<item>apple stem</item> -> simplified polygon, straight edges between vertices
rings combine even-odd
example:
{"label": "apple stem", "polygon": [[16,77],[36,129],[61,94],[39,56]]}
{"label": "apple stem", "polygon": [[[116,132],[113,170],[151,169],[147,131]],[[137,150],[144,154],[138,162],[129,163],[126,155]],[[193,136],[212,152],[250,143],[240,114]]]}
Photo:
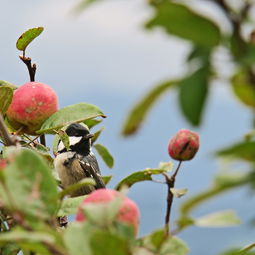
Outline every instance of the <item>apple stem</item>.
{"label": "apple stem", "polygon": [[163,173],[164,176],[166,180],[167,188],[167,206],[165,220],[165,232],[166,236],[169,236],[170,230],[169,232],[170,226],[170,219],[171,211],[173,200],[174,197],[172,192],[171,189],[174,188],[175,182],[175,180],[181,166],[182,161],[179,161],[178,165],[175,171],[174,172],[171,176],[169,176],[165,173]]}
{"label": "apple stem", "polygon": [[27,57],[24,54],[23,56],[19,56],[20,59],[26,64],[29,74],[30,77],[30,81],[33,82],[35,81],[36,65],[37,64],[32,64],[31,62],[31,58]]}

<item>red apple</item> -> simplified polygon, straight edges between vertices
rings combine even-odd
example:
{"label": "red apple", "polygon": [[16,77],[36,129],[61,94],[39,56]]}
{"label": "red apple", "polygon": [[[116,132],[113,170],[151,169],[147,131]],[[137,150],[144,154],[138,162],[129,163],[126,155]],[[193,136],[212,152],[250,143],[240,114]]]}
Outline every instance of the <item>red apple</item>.
{"label": "red apple", "polygon": [[18,129],[22,127],[22,132],[28,134],[35,135],[37,130],[39,130],[43,122],[54,113],[58,110],[58,101],[57,96],[53,89],[47,85],[42,83],[36,82],[30,82],[21,86],[14,91],[12,102],[8,109],[7,114],[8,119],[11,124],[14,128]]}
{"label": "red apple", "polygon": [[183,129],[181,129],[170,141],[168,147],[168,152],[169,154],[173,159],[183,161],[190,160],[194,157],[197,152],[199,148],[199,135],[196,133],[189,130]]}
{"label": "red apple", "polygon": [[[83,201],[82,203],[82,207],[87,207],[85,206],[89,204],[102,203],[107,203],[111,201],[116,197],[119,196],[123,196],[123,199],[122,204],[118,211],[117,220],[121,222],[129,224],[134,227],[135,234],[136,232],[137,234],[140,218],[140,214],[139,209],[135,202],[130,199],[119,192],[115,190],[107,189],[98,189],[89,194]],[[77,221],[81,222],[86,220],[86,217],[83,212],[81,208],[79,208],[76,217],[76,221]]]}

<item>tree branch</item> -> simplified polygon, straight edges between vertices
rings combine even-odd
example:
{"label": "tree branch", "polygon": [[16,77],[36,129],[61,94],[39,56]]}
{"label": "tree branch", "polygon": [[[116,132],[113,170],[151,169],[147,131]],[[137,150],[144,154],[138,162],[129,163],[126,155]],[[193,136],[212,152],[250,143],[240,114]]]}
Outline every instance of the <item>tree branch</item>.
{"label": "tree branch", "polygon": [[23,56],[19,56],[19,57],[26,65],[29,72],[30,80],[31,82],[35,81],[36,65],[37,64],[32,64],[31,62],[31,58],[27,57],[26,58],[24,54]]}
{"label": "tree branch", "polygon": [[16,145],[16,141],[11,137],[5,124],[4,121],[2,114],[0,112],[0,134],[6,146],[9,146]]}
{"label": "tree branch", "polygon": [[172,205],[174,196],[172,192],[171,191],[172,188],[174,188],[175,182],[176,177],[179,171],[182,161],[179,161],[179,163],[174,173],[169,177],[167,174],[163,173],[164,177],[165,177],[168,191],[167,194],[167,206],[165,220],[165,232],[167,236],[169,235],[170,231],[169,232],[170,226],[170,218]]}

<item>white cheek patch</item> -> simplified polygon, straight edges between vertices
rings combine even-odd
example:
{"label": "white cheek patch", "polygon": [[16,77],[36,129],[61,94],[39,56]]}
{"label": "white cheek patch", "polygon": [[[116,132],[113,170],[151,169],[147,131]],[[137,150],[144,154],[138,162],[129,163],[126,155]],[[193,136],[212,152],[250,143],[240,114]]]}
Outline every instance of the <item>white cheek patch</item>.
{"label": "white cheek patch", "polygon": [[[73,136],[69,137],[69,142],[70,146],[74,145],[78,143],[79,143],[82,138],[83,137],[78,137]],[[58,151],[60,151],[64,149],[65,149],[65,147],[62,141],[61,140],[58,146]]]}
{"label": "white cheek patch", "polygon": [[83,137],[78,137],[72,136],[70,137],[69,138],[69,142],[70,146],[74,145],[80,142],[82,138]]}

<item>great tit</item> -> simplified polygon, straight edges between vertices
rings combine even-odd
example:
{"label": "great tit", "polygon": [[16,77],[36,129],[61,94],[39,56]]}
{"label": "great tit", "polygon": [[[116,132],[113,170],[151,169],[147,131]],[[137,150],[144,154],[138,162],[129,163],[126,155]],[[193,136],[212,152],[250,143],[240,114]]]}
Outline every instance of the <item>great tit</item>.
{"label": "great tit", "polygon": [[81,179],[89,177],[95,179],[96,185],[94,186],[85,186],[77,190],[73,191],[70,195],[73,197],[84,195],[91,193],[94,189],[105,188],[105,185],[101,177],[101,174],[96,157],[91,150],[91,139],[93,136],[86,127],[78,123],[74,123],[69,125],[65,131],[69,138],[70,150],[66,149],[62,141],[59,142],[58,147],[58,152],[54,162],[55,168],[57,171],[63,187],[65,188],[70,185],[78,183]]}

